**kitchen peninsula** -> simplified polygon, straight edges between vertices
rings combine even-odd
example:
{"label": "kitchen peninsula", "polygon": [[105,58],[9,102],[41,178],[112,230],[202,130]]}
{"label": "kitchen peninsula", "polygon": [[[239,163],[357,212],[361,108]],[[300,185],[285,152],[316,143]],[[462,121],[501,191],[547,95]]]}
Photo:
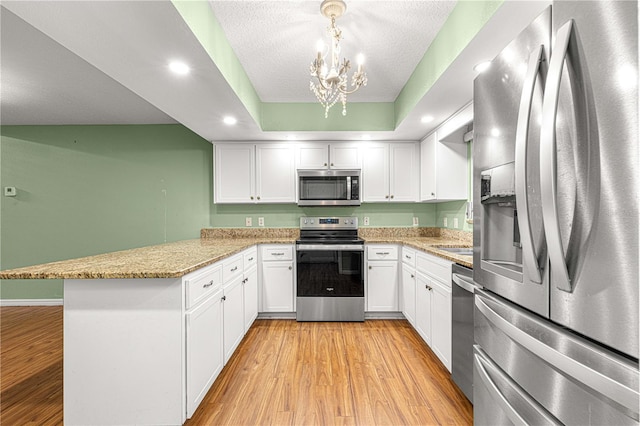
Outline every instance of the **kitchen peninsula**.
{"label": "kitchen peninsula", "polygon": [[[193,413],[257,314],[258,272],[264,248],[291,247],[297,237],[298,228],[274,228],[260,230],[230,229],[202,229],[201,238],[4,271],[0,275],[4,279],[39,278],[64,280],[64,415],[66,424],[182,424]],[[470,257],[444,252],[436,247],[471,245],[470,234],[452,233],[436,228],[363,228],[362,235],[366,242],[400,244],[470,266]],[[242,316],[244,301],[251,301],[256,308],[252,316]],[[201,332],[218,340],[212,345],[197,339]],[[232,341],[226,342],[226,334],[235,336]],[[241,317],[227,316],[239,311]],[[278,249],[272,252],[278,254],[286,250]]]}

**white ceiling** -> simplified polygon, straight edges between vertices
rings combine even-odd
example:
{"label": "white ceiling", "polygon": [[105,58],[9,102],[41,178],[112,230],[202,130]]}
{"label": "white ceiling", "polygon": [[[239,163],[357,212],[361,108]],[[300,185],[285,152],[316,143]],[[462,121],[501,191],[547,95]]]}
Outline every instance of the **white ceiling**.
{"label": "white ceiling", "polygon": [[[1,9],[0,82],[0,120],[2,124],[151,124],[180,122],[207,140],[272,140],[287,137],[283,132],[263,132],[232,89],[170,1],[3,1]],[[314,102],[313,95],[309,92],[308,67],[313,56],[317,39],[323,35],[328,22],[319,12],[320,1],[210,1],[211,7],[262,102]],[[453,2],[391,0],[383,2],[349,0],[346,14],[337,21],[344,34],[343,54],[352,58],[361,51],[367,56],[368,86],[350,97],[350,101],[371,102],[393,102],[453,7]],[[506,1],[395,131],[371,133],[372,139],[419,140],[472,98],[473,65],[480,60],[493,58],[548,2]],[[362,132],[297,132],[298,139],[358,139]],[[191,65],[192,73],[180,79],[167,71],[167,63],[172,59],[183,59]],[[239,118],[238,126],[230,127],[222,124],[222,117],[229,114]],[[429,125],[421,124],[419,118],[428,112],[437,118]]]}

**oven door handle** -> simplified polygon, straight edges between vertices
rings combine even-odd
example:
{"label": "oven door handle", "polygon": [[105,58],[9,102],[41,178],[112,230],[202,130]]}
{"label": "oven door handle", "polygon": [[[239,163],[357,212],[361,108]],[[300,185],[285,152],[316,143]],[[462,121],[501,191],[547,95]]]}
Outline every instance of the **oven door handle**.
{"label": "oven door handle", "polygon": [[299,244],[295,247],[297,251],[364,251],[364,245],[354,244]]}

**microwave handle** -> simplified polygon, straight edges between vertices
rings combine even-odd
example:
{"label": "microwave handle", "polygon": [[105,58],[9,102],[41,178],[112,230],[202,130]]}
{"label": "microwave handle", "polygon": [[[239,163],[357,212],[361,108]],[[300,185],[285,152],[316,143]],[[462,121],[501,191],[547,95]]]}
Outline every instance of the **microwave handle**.
{"label": "microwave handle", "polygon": [[351,180],[351,176],[347,176],[346,178],[347,190],[347,200],[351,200],[352,191]]}

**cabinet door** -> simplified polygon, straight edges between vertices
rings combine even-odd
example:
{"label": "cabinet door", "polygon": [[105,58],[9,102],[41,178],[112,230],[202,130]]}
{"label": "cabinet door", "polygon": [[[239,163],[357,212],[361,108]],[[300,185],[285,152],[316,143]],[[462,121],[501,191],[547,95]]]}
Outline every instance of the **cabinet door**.
{"label": "cabinet door", "polygon": [[297,149],[297,169],[327,169],[329,166],[328,156],[329,156],[329,143],[306,143],[298,145]]}
{"label": "cabinet door", "polygon": [[362,197],[362,202],[382,202],[389,201],[389,144],[375,144],[366,146],[363,150]]}
{"label": "cabinet door", "polygon": [[432,288],[431,280],[427,277],[419,273],[416,276],[416,329],[421,336],[430,347],[432,343],[431,335],[432,325],[432,290],[429,289]]}
{"label": "cabinet door", "polygon": [[331,169],[361,169],[362,165],[361,152],[361,147],[359,144],[343,143],[330,144],[330,154],[329,156]]}
{"label": "cabinet door", "polygon": [[223,293],[221,288],[195,308],[185,314],[186,324],[186,361],[187,375],[186,379],[187,399],[187,417],[190,418],[223,368],[223,323],[221,299]]}
{"label": "cabinet door", "polygon": [[255,189],[254,185],[255,179],[254,171],[255,169],[255,149],[254,145],[242,144],[221,144],[215,146],[214,194],[214,199],[215,203],[255,203],[254,197]]}
{"label": "cabinet door", "polygon": [[257,144],[256,149],[256,200],[260,203],[293,203],[296,201],[295,192],[295,153],[293,145],[283,144]]}
{"label": "cabinet door", "polygon": [[243,291],[242,281],[244,277],[241,275],[224,286],[223,307],[224,363],[226,364],[242,339],[244,334]]}
{"label": "cabinet door", "polygon": [[440,359],[450,372],[451,370],[451,323],[452,319],[451,310],[451,289],[434,280],[432,282],[432,326],[432,348],[434,352]]}
{"label": "cabinet door", "polygon": [[414,269],[408,265],[404,264],[402,268],[401,295],[402,293],[402,311],[406,319],[415,327],[416,303],[416,273]]}
{"label": "cabinet door", "polygon": [[293,261],[268,261],[262,263],[262,284],[263,290],[262,294],[263,308],[263,312],[294,312],[294,296]]}
{"label": "cabinet door", "polygon": [[436,200],[436,194],[436,133],[433,133],[421,142],[420,147],[420,200],[423,201]]}
{"label": "cabinet door", "polygon": [[390,202],[414,202],[418,201],[418,175],[419,177],[418,146],[416,143],[391,143],[389,147],[390,167],[389,171],[390,187]]}
{"label": "cabinet door", "polygon": [[368,261],[367,291],[367,311],[398,311],[398,265],[397,261]]}
{"label": "cabinet door", "polygon": [[257,267],[253,267],[249,271],[245,272],[243,285],[244,315],[245,333],[248,331],[256,318],[258,313],[258,290]]}

